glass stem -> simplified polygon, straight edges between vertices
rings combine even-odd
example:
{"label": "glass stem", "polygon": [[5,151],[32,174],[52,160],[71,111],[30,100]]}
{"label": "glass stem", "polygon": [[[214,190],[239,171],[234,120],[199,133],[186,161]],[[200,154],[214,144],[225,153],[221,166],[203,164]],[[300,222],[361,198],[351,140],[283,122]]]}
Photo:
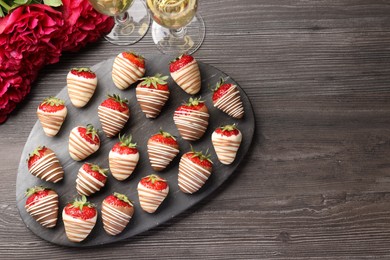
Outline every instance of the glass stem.
{"label": "glass stem", "polygon": [[128,13],[126,12],[119,14],[115,16],[115,22],[118,24],[123,25],[127,23],[129,19]]}
{"label": "glass stem", "polygon": [[183,28],[175,29],[170,29],[170,34],[175,37],[178,38],[182,38],[186,35],[186,31],[187,31],[186,27],[181,27]]}

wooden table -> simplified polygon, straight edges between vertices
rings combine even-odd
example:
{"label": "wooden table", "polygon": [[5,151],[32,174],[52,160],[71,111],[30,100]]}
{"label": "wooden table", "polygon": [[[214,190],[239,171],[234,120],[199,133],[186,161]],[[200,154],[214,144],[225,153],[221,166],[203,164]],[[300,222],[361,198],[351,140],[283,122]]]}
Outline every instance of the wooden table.
{"label": "wooden table", "polygon": [[[200,60],[215,66],[233,77],[250,96],[256,115],[256,136],[245,163],[235,173],[233,177],[214,194],[199,205],[155,229],[120,243],[93,249],[72,249],[55,246],[38,238],[25,227],[15,207],[15,187],[16,173],[23,146],[36,119],[35,111],[38,104],[44,97],[55,94],[65,86],[65,76],[69,67],[91,65],[113,56],[126,48],[114,46],[104,41],[89,46],[77,54],[64,54],[60,63],[44,68],[27,99],[4,125],[0,126],[0,186],[2,193],[0,203],[0,259],[35,259],[41,258],[82,259],[88,257],[104,257],[110,259],[242,259],[314,258],[327,259],[354,259],[367,257],[390,258],[390,5],[390,1],[383,0],[293,1],[271,0],[200,1],[200,12],[207,25],[205,42],[195,56]],[[153,44],[149,31],[147,37],[130,48],[141,53],[158,53]]]}

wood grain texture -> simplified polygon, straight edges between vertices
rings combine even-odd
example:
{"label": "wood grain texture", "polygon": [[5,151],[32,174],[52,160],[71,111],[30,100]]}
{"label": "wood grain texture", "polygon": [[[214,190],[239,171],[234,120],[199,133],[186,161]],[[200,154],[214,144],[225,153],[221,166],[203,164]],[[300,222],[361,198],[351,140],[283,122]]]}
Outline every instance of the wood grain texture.
{"label": "wood grain texture", "polygon": [[[225,185],[194,209],[153,230],[112,246],[83,250],[72,250],[51,245],[29,232],[20,219],[15,206],[15,185],[17,165],[27,136],[36,120],[35,111],[37,105],[44,97],[57,93],[65,84],[65,76],[68,69],[73,66],[92,65],[124,50],[103,41],[89,46],[78,54],[64,54],[59,64],[45,67],[26,101],[0,129],[0,166],[2,198],[0,205],[0,255],[5,259],[28,259],[55,255],[59,259],[108,257],[112,259],[123,259],[131,256],[137,259],[259,259],[361,259],[365,258],[388,259],[390,238],[390,101],[390,0],[293,1],[281,0],[222,0],[200,1],[199,11],[206,23],[206,40],[196,55],[197,59],[215,66],[234,78],[250,97],[256,114],[256,136],[246,161]],[[149,31],[145,39],[130,48],[148,54],[158,53],[153,45]]]}

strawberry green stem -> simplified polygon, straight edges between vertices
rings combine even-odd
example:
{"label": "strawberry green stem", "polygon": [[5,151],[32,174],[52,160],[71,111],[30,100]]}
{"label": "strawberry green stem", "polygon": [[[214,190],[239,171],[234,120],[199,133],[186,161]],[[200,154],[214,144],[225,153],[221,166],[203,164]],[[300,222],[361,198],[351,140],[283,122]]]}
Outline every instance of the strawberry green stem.
{"label": "strawberry green stem", "polygon": [[11,9],[11,8],[8,4],[1,0],[0,1],[0,5],[4,8],[9,12]]}

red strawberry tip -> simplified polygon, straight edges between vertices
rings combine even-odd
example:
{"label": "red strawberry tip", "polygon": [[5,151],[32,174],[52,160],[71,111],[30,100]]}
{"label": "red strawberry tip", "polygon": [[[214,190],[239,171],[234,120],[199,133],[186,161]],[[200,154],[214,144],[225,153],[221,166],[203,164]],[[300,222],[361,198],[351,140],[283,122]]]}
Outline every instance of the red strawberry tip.
{"label": "red strawberry tip", "polygon": [[85,164],[89,164],[91,167],[92,171],[98,172],[100,174],[106,177],[107,177],[108,169],[109,168],[102,168],[96,164],[88,163]]}
{"label": "red strawberry tip", "polygon": [[173,60],[170,61],[170,72],[174,72],[179,70],[186,65],[194,60],[194,57],[185,53],[181,55]]}
{"label": "red strawberry tip", "polygon": [[237,129],[237,128],[235,123],[231,125],[226,125],[219,127],[222,131],[232,131]]}
{"label": "red strawberry tip", "polygon": [[132,135],[122,135],[124,136],[119,135],[120,145],[120,146],[124,147],[135,148],[137,147],[137,144],[136,143],[132,143]]}
{"label": "red strawberry tip", "polygon": [[86,133],[87,135],[90,134],[92,135],[92,140],[94,140],[97,135],[98,137],[98,129],[95,129],[93,125],[91,124],[87,124],[86,127]]}
{"label": "red strawberry tip", "polygon": [[202,151],[196,151],[191,144],[191,152],[193,153],[192,158],[198,157],[198,158],[202,161],[206,160],[212,164],[213,164],[212,160],[210,159],[211,155],[209,152],[209,150],[208,148],[204,154]]}
{"label": "red strawberry tip", "polygon": [[153,76],[149,77],[145,77],[141,78],[142,82],[140,84],[143,86],[151,87],[149,86],[153,85],[153,87],[157,89],[158,88],[158,84],[161,85],[165,85],[167,84],[166,80],[170,77],[168,76],[162,76],[162,74],[158,73]]}
{"label": "red strawberry tip", "polygon": [[130,55],[132,55],[139,59],[140,59],[144,60],[145,58],[141,55],[131,51],[125,51],[121,53],[123,54],[121,55],[127,55],[125,54]]}
{"label": "red strawberry tip", "polygon": [[112,94],[112,95],[109,94],[106,96],[110,99],[112,99],[120,103],[121,106],[124,107],[124,103],[128,103],[128,100],[125,98],[121,98],[121,96],[116,94]]}
{"label": "red strawberry tip", "polygon": [[45,146],[38,146],[33,152],[29,154],[27,160],[26,158],[27,163],[31,157],[32,158],[34,156],[38,156],[39,158],[40,154],[40,151],[47,149]]}
{"label": "red strawberry tip", "polygon": [[214,88],[211,88],[212,91],[215,92],[223,85],[225,84],[225,80],[222,78],[220,78],[220,79],[216,84]]}
{"label": "red strawberry tip", "polygon": [[169,133],[164,131],[161,129],[159,130],[159,134],[160,134],[165,138],[171,138],[176,141],[176,137]]}
{"label": "red strawberry tip", "polygon": [[50,96],[51,97],[46,97],[41,104],[41,105],[58,106],[64,105],[65,102],[62,100],[56,97]]}
{"label": "red strawberry tip", "polygon": [[71,71],[75,71],[80,73],[81,72],[86,72],[90,73],[95,74],[89,67],[74,67],[76,68],[72,68]]}
{"label": "red strawberry tip", "polygon": [[52,190],[53,189],[42,186],[35,186],[31,188],[28,188],[25,193],[25,197],[29,197],[34,194],[40,191],[48,190]]}
{"label": "red strawberry tip", "polygon": [[144,179],[148,180],[147,181],[152,183],[153,185],[156,181],[167,182],[166,180],[162,178],[157,175],[153,174],[152,174],[150,175],[149,175],[143,178]]}
{"label": "red strawberry tip", "polygon": [[78,208],[82,211],[83,207],[86,206],[90,208],[95,208],[96,206],[92,203],[88,201],[85,195],[82,195],[81,199],[79,198],[75,198],[73,202],[70,202],[71,206],[69,207]]}
{"label": "red strawberry tip", "polygon": [[114,192],[113,195],[114,196],[118,199],[128,204],[133,207],[133,202],[129,200],[129,198],[125,195],[120,193]]}

